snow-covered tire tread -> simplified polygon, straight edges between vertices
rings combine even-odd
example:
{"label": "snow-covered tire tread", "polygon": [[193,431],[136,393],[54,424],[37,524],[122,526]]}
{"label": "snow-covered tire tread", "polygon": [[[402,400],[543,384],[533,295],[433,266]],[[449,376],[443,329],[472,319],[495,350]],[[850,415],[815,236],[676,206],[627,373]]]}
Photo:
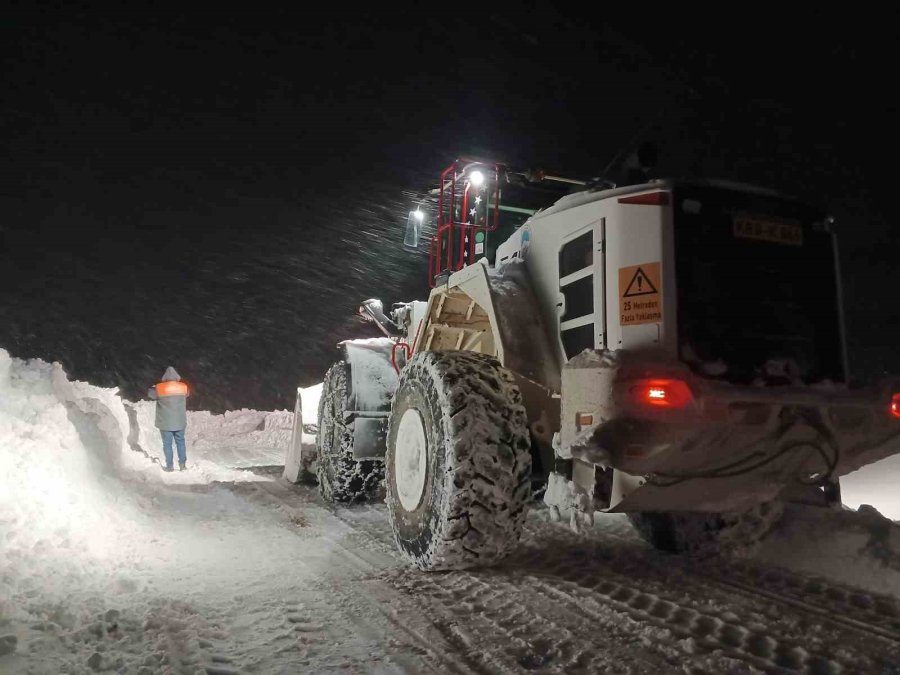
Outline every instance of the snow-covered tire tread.
{"label": "snow-covered tire tread", "polygon": [[[531,490],[530,480],[531,468],[530,439],[522,396],[511,375],[494,358],[473,352],[424,352],[414,356],[403,371],[393,403],[388,432],[387,468],[387,501],[397,547],[418,567],[425,570],[459,569],[494,564],[508,554],[520,538]],[[411,407],[417,408],[425,421],[428,450],[426,485],[420,506],[413,514],[402,509],[392,470],[397,428],[403,413]]]}
{"label": "snow-covered tire tread", "polygon": [[326,502],[357,503],[379,501],[383,495],[384,463],[377,460],[358,460],[353,457],[353,421],[346,418],[349,399],[350,365],[340,360],[327,371],[319,404],[318,416],[319,424],[316,440],[318,459],[316,472],[321,496]]}

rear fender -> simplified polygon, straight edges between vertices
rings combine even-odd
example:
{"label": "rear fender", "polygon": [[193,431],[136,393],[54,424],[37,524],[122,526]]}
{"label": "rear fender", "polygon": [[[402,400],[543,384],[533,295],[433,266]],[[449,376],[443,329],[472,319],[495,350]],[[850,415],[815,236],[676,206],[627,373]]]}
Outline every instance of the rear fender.
{"label": "rear fender", "polygon": [[524,263],[508,264],[500,273],[479,262],[451,275],[446,283],[433,289],[425,312],[423,324],[413,352],[460,350],[477,352],[496,357],[502,366],[513,373],[524,399],[532,438],[533,467],[538,474],[547,474],[553,463],[552,438],[559,429],[559,409],[560,369],[559,356],[546,328]]}
{"label": "rear fender", "polygon": [[446,284],[434,288],[430,296],[422,330],[414,351],[466,350],[488,354],[497,358],[503,367],[554,392],[560,390],[560,370],[559,355],[551,342],[523,263],[506,265],[502,272],[495,272],[483,264],[474,264],[450,276]]}

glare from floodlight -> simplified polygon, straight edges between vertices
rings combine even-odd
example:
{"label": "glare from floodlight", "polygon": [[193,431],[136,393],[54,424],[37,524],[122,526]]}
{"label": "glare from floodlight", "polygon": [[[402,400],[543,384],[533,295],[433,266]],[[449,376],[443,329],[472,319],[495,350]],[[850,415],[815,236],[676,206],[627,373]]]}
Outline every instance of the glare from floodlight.
{"label": "glare from floodlight", "polygon": [[471,173],[469,177],[470,182],[474,187],[479,187],[483,184],[484,180],[484,176],[482,172],[476,170]]}
{"label": "glare from floodlight", "polygon": [[417,209],[414,213],[415,218],[421,222],[424,218],[424,214],[421,210]]}

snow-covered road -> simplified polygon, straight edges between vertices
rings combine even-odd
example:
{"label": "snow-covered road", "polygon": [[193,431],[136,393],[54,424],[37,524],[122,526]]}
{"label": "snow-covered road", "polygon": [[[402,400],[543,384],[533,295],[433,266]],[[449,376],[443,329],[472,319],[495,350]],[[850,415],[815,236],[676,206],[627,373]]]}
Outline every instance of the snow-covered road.
{"label": "snow-covered road", "polygon": [[258,480],[206,486],[174,486],[154,491],[148,503],[156,527],[150,555],[80,575],[64,597],[48,603],[36,591],[27,607],[29,624],[16,626],[23,649],[0,662],[9,672],[89,672],[92,667],[129,672],[285,673],[298,672],[611,672],[727,672],[900,673],[900,604],[896,599],[748,560],[702,564],[656,553],[639,541],[627,520],[619,516],[598,517],[594,529],[580,535],[547,520],[544,510],[533,511],[521,549],[507,564],[491,570],[430,574],[411,569],[396,556],[383,505],[333,510],[324,506],[311,488],[289,485],[277,476],[261,474]]}
{"label": "snow-covered road", "polygon": [[[795,671],[812,673],[889,672],[900,669],[900,609],[896,599],[752,561],[695,563],[655,552],[638,539],[628,520],[620,516],[599,516],[593,529],[578,535],[547,519],[546,510],[533,510],[521,548],[506,564],[492,570],[429,574],[410,569],[396,558],[383,506],[336,510],[337,519],[352,526],[354,547],[345,554],[371,562],[376,552],[385,557],[360,579],[369,595],[413,637],[407,648],[426,643],[434,671],[487,672],[711,672]],[[275,486],[260,483],[253,486],[277,494],[288,503],[297,498]],[[793,509],[786,522],[805,521],[809,514]],[[342,586],[353,598],[361,589]]]}
{"label": "snow-covered road", "polygon": [[655,552],[643,543],[623,516],[598,514],[594,527],[576,535],[538,506],[531,511],[522,543],[511,558],[495,569],[429,574],[411,568],[397,555],[383,505],[336,509],[322,503],[313,487],[289,485],[271,465],[290,425],[286,414],[240,411],[225,416],[191,415],[188,472],[165,474],[138,447],[156,448],[152,433],[124,438],[129,416],[114,393],[70,381],[55,367],[12,360],[0,354],[0,673],[73,673],[103,671],[130,673],[518,673],[522,672],[587,673],[900,673],[900,527],[871,511],[834,512],[794,506],[762,548],[746,558],[699,562]]}

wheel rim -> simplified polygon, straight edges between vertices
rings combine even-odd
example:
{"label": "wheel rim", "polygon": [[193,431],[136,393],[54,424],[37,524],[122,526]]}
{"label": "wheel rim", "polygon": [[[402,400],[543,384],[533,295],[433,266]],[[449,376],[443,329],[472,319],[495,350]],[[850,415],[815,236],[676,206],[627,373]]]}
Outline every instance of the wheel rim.
{"label": "wheel rim", "polygon": [[420,503],[424,492],[427,470],[427,442],[422,417],[417,410],[410,408],[404,412],[399,425],[395,446],[393,471],[398,494],[401,505],[408,512],[414,511]]}

